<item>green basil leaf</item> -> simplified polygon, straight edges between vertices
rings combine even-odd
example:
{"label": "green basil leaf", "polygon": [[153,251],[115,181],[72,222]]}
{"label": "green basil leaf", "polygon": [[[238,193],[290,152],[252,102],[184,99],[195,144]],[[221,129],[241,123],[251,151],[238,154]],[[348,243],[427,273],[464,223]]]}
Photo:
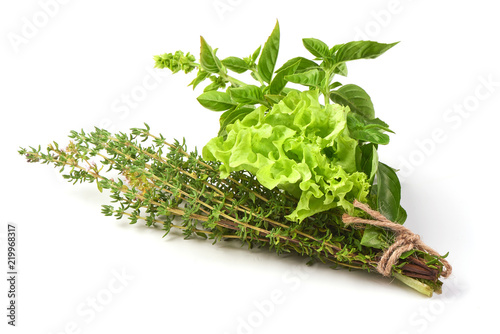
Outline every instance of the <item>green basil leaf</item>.
{"label": "green basil leaf", "polygon": [[357,129],[374,128],[380,130],[395,133],[389,128],[388,124],[377,118],[372,119],[368,119],[361,115],[356,113],[349,113],[347,116],[347,121],[349,129],[355,130]]}
{"label": "green basil leaf", "polygon": [[259,87],[252,85],[248,85],[240,87],[234,88],[229,89],[229,92],[233,101],[238,102],[236,103],[251,104],[261,103],[265,102],[264,97],[262,91]]}
{"label": "green basil leaf", "polygon": [[216,56],[214,50],[208,44],[202,36],[200,36],[201,47],[200,50],[200,64],[202,68],[206,71],[210,73],[218,73],[220,70],[220,60]]}
{"label": "green basil leaf", "polygon": [[400,224],[404,224],[407,218],[407,213],[405,209],[401,206],[400,205],[398,215],[395,221],[393,221]]}
{"label": "green basil leaf", "polygon": [[258,72],[261,77],[265,82],[270,83],[273,74],[277,59],[278,55],[280,40],[280,34],[279,23],[277,22],[275,27],[272,33],[265,44],[257,66],[258,68]]}
{"label": "green basil leaf", "polygon": [[261,51],[261,46],[259,46],[254,52],[251,57],[253,63],[255,63],[255,62],[259,56]]}
{"label": "green basil leaf", "polygon": [[313,38],[305,38],[302,40],[305,48],[312,54],[316,57],[323,59],[326,59],[330,57],[330,52],[329,47],[325,43],[320,40]]}
{"label": "green basil leaf", "polygon": [[381,43],[370,41],[355,41],[346,43],[337,49],[335,60],[336,64],[337,63],[360,59],[373,59],[378,57],[397,44],[398,42],[389,44]]}
{"label": "green basil leaf", "polygon": [[400,210],[402,209],[400,204],[401,196],[401,185],[394,169],[380,162],[379,161],[377,173],[377,210],[388,219],[394,222],[398,222],[398,217],[400,217]]}
{"label": "green basil leaf", "polygon": [[348,84],[343,86],[336,90],[331,91],[330,97],[333,102],[340,104],[344,106],[348,106],[352,112],[356,113],[368,119],[373,119],[375,114],[373,104],[369,95],[360,87],[356,85],[352,84]]}
{"label": "green basil leaf", "polygon": [[285,96],[281,95],[271,94],[267,94],[263,97],[271,104],[275,104],[280,102]]}
{"label": "green basil leaf", "polygon": [[343,46],[345,45],[343,44],[338,44],[334,46],[330,49],[330,55],[333,56],[334,56],[339,49]]}
{"label": "green basil leaf", "polygon": [[213,91],[209,91],[200,95],[197,99],[202,106],[213,111],[224,111],[233,107],[238,104],[232,100],[230,95],[225,92]]}
{"label": "green basil leaf", "polygon": [[192,85],[194,90],[198,84],[199,84],[203,81],[210,76],[210,73],[202,70],[199,70],[196,77],[188,86]]}
{"label": "green basil leaf", "polygon": [[213,54],[213,49],[208,44],[202,36],[200,36],[200,62],[202,69],[210,73],[216,73],[218,72],[218,68],[214,59]]}
{"label": "green basil leaf", "polygon": [[284,87],[286,86],[287,80],[285,80],[285,76],[292,74],[294,74],[299,66],[301,61],[299,60],[296,61],[285,68],[281,67],[279,71],[277,71],[275,76],[271,82],[269,88],[269,92],[272,94],[280,94]]}
{"label": "green basil leaf", "polygon": [[390,139],[388,135],[375,128],[362,128],[364,129],[355,130],[351,132],[351,137],[358,140],[374,143],[375,144],[386,145],[389,143]]}
{"label": "green basil leaf", "polygon": [[329,89],[334,89],[340,86],[342,86],[342,84],[341,83],[337,81],[338,82],[335,82],[331,84],[330,83]]}
{"label": "green basil leaf", "polygon": [[369,120],[358,114],[354,113],[349,113],[347,116],[347,125],[349,129],[351,137],[358,140],[370,142],[375,144],[379,144],[384,145],[388,144],[390,139],[388,135],[383,132],[387,131],[392,132],[387,126],[388,125],[377,118],[375,119]]}
{"label": "green basil leaf", "polygon": [[317,69],[313,69],[306,72],[298,73],[290,75],[285,76],[284,79],[291,82],[312,87],[320,87],[321,83],[325,76],[324,72]]}
{"label": "green basil leaf", "polygon": [[373,127],[389,132],[394,133],[389,127],[387,123],[384,122],[378,118],[376,118],[369,120],[365,119],[366,127]]}
{"label": "green basil leaf", "polygon": [[334,69],[334,73],[337,74],[344,76],[347,76],[348,74],[347,65],[344,63],[339,63]]}
{"label": "green basil leaf", "polygon": [[319,68],[320,66],[315,62],[303,57],[296,57],[289,60],[281,67],[276,71],[277,74],[288,69],[289,67],[293,65],[297,62],[299,62],[299,64],[296,69],[294,73],[301,73],[315,68]]}
{"label": "green basil leaf", "polygon": [[220,85],[216,82],[213,82],[211,83],[204,88],[203,92],[216,91],[218,90],[219,86]]}
{"label": "green basil leaf", "polygon": [[227,57],[221,61],[224,66],[230,70],[237,73],[243,73],[249,69],[248,65],[243,59],[236,57]]}
{"label": "green basil leaf", "polygon": [[220,129],[218,135],[219,136],[223,136],[226,134],[226,130],[227,126],[233,123],[237,120],[241,120],[242,119],[248,114],[254,110],[254,108],[250,107],[243,106],[239,107],[234,107],[229,110],[224,112],[221,116],[219,120],[220,124]]}
{"label": "green basil leaf", "polygon": [[361,152],[358,170],[361,171],[367,175],[369,183],[372,184],[378,168],[378,160],[377,145],[370,143],[358,146]]}

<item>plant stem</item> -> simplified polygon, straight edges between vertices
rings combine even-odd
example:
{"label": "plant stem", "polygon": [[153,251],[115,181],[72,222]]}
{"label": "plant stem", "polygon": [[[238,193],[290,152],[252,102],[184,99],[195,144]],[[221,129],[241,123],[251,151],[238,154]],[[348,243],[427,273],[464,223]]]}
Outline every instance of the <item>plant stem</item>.
{"label": "plant stem", "polygon": [[433,295],[434,289],[431,287],[421,282],[416,279],[406,276],[396,272],[394,272],[393,275],[394,277],[406,285],[412,288],[420,293],[430,297]]}

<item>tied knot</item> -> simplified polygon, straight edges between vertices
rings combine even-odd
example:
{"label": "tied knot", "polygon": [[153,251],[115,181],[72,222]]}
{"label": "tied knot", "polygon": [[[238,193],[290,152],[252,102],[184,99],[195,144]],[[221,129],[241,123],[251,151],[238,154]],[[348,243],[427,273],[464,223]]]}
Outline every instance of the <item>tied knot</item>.
{"label": "tied knot", "polygon": [[420,236],[417,234],[399,234],[396,240],[402,240],[400,241],[404,244],[416,244],[420,242]]}
{"label": "tied knot", "polygon": [[[344,223],[347,225],[352,224],[364,224],[387,228],[393,231],[396,236],[394,243],[386,249],[378,263],[377,270],[384,276],[390,276],[392,268],[398,261],[402,254],[413,249],[417,249],[439,257],[440,254],[422,242],[419,235],[414,233],[407,228],[399,224],[393,222],[389,220],[379,212],[372,209],[367,205],[355,200],[353,204],[356,207],[364,211],[374,218],[373,220],[365,219],[344,214],[342,218]],[[448,277],[451,273],[452,269],[451,265],[444,259],[440,259],[440,260],[444,267],[441,275],[444,277]]]}

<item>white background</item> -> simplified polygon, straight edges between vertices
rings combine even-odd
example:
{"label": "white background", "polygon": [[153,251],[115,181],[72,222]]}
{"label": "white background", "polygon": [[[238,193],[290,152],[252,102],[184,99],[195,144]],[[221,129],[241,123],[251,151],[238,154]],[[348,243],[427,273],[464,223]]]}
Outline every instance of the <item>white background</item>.
{"label": "white background", "polygon": [[[193,1],[65,1],[4,1],[0,6],[1,38],[0,85],[1,135],[1,243],[0,326],[10,333],[265,333],[342,332],[407,333],[480,332],[497,327],[498,301],[497,245],[499,232],[498,203],[498,134],[500,85],[498,33],[500,29],[496,4],[492,1],[253,1],[247,0]],[[51,167],[26,163],[17,153],[18,146],[44,145],[55,139],[63,145],[70,130],[100,126],[120,132],[149,122],[153,131],[169,138],[186,137],[189,147],[200,147],[217,133],[219,114],[203,109],[194,98],[202,91],[186,87],[194,75],[158,73],[157,81],[151,80],[152,55],[183,49],[198,55],[200,34],[219,51],[219,56],[247,56],[265,41],[279,18],[282,39],[278,66],[293,56],[307,55],[300,38],[316,37],[331,45],[357,39],[401,43],[376,60],[349,63],[349,77],[339,80],[359,84],[371,95],[378,115],[396,131],[389,146],[380,148],[381,160],[402,170],[404,204],[410,217],[405,224],[441,253],[449,251],[454,275],[445,281],[443,294],[428,299],[408,288],[374,274],[333,270],[323,266],[305,267],[306,260],[292,256],[280,258],[267,250],[248,250],[233,243],[216,244],[198,240],[185,241],[175,232],[162,240],[162,231],[101,216],[100,205],[107,202],[106,194],[99,194],[93,185],[70,185]],[[6,326],[7,301],[5,237],[7,222],[18,224],[18,327]],[[126,107],[123,97],[139,91],[149,79],[146,94]]]}

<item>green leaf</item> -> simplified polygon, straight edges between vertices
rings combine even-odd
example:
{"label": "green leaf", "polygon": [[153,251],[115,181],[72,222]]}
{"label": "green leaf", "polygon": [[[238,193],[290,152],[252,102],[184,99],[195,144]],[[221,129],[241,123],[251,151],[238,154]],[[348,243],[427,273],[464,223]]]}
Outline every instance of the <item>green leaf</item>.
{"label": "green leaf", "polygon": [[412,250],[405,252],[400,256],[400,259],[404,259],[403,260],[407,258],[413,254],[415,253],[416,249],[412,249]]}
{"label": "green leaf", "polygon": [[388,135],[375,128],[363,128],[365,129],[355,130],[351,132],[351,137],[361,141],[365,141],[368,142],[382,145],[386,145],[389,143],[390,139]]}
{"label": "green leaf", "polygon": [[243,59],[236,57],[228,57],[224,59],[223,58],[222,63],[223,65],[230,70],[237,73],[243,73],[249,69],[248,65]]}
{"label": "green leaf", "polygon": [[368,180],[371,184],[376,174],[378,167],[378,157],[377,148],[375,144],[369,143],[370,144],[360,145],[359,147],[361,152],[358,170],[363,172],[368,176]]}
{"label": "green leaf", "polygon": [[274,29],[272,33],[269,37],[262,50],[262,53],[259,59],[258,66],[258,72],[261,77],[265,82],[270,83],[277,59],[279,48],[280,40],[280,36],[279,23],[277,22]]}
{"label": "green leaf", "polygon": [[306,72],[299,73],[285,76],[284,79],[291,82],[312,87],[320,87],[321,83],[325,76],[324,72],[317,69],[313,69]]}
{"label": "green leaf", "polygon": [[261,103],[265,102],[264,97],[262,90],[258,87],[254,85],[248,85],[240,87],[234,88],[229,89],[229,92],[233,101],[240,103],[247,104],[252,104]]}
{"label": "green leaf", "polygon": [[203,92],[215,91],[219,89],[219,83],[215,82],[213,82],[211,83],[204,88]]}
{"label": "green leaf", "polygon": [[285,80],[285,76],[293,74],[301,73],[315,68],[319,68],[319,65],[313,61],[307,59],[302,57],[296,57],[289,60],[280,68],[276,72],[276,74],[270,85],[269,89],[271,94],[280,94],[285,88],[287,80]]}
{"label": "green leaf", "polygon": [[287,80],[285,80],[285,76],[295,73],[301,62],[300,60],[296,60],[295,62],[290,64],[286,67],[282,67],[279,71],[278,70],[275,76],[271,82],[269,88],[269,92],[272,94],[280,94],[284,87],[286,86]]}
{"label": "green leaf", "polygon": [[195,232],[196,234],[197,235],[202,238],[205,239],[207,239],[208,238],[206,234],[207,233],[199,232]]}
{"label": "green leaf", "polygon": [[254,64],[255,62],[259,56],[261,51],[261,46],[259,46],[254,52],[252,55],[251,59]]}
{"label": "green leaf", "polygon": [[343,46],[345,45],[343,44],[338,44],[334,46],[330,49],[330,55],[333,56],[334,56],[339,49]]}
{"label": "green leaf", "polygon": [[386,245],[386,243],[383,238],[384,232],[381,228],[374,226],[368,226],[364,229],[363,236],[360,243],[364,246],[369,247],[380,249],[384,249]]}
{"label": "green leaf", "polygon": [[205,71],[200,70],[197,75],[196,78],[187,86],[193,86],[193,91],[196,87],[196,86],[206,79],[210,76],[210,73]]}
{"label": "green leaf", "polygon": [[400,210],[403,210],[400,205],[401,195],[401,185],[394,169],[380,162],[379,163],[377,173],[377,210],[388,219],[394,222],[398,222],[398,216],[400,219]]}
{"label": "green leaf", "polygon": [[216,91],[210,91],[202,94],[197,98],[201,105],[208,109],[215,111],[221,111],[228,110],[238,104],[233,101],[228,93]]}
{"label": "green leaf", "polygon": [[315,62],[306,58],[302,57],[296,57],[289,60],[281,67],[276,71],[277,74],[288,69],[289,67],[293,65],[297,62],[299,62],[299,64],[296,69],[294,73],[301,73],[315,68],[319,68],[320,66]]}
{"label": "green leaf", "polygon": [[388,135],[383,132],[387,131],[392,132],[388,127],[387,124],[377,118],[375,119],[369,120],[358,114],[354,113],[349,113],[347,116],[347,122],[351,137],[355,139],[372,143],[377,144],[385,145],[389,143],[390,139]]}
{"label": "green leaf", "polygon": [[208,44],[202,36],[200,36],[201,47],[200,50],[200,63],[202,68],[206,71],[210,73],[219,73],[221,66],[220,60],[216,56],[214,50]]}
{"label": "green leaf", "polygon": [[401,206],[399,207],[398,216],[394,222],[401,224],[404,224],[407,218],[407,213],[405,209]]}
{"label": "green leaf", "polygon": [[283,88],[282,92],[285,96],[292,92],[298,93],[302,92],[300,90],[292,88],[284,87],[286,88]]}
{"label": "green leaf", "polygon": [[388,132],[394,133],[393,131],[389,129],[389,125],[383,121],[378,118],[367,120],[369,119],[365,119],[366,126],[369,127],[373,127],[381,129]]}
{"label": "green leaf", "polygon": [[341,64],[336,64],[338,65],[334,67],[334,73],[337,74],[344,76],[347,76],[348,73],[347,66],[345,63],[339,63]]}
{"label": "green leaf", "polygon": [[373,119],[375,114],[373,104],[369,95],[360,87],[356,85],[352,84],[348,84],[341,87],[336,90],[331,91],[330,97],[333,102],[346,106],[350,108],[352,112],[356,113],[368,119]]}
{"label": "green leaf", "polygon": [[103,188],[99,181],[96,179],[96,184],[99,192],[101,193],[103,192]]}
{"label": "green leaf", "polygon": [[245,107],[241,106],[243,107],[235,107],[227,111],[222,114],[219,120],[220,124],[220,128],[218,136],[223,136],[225,135],[227,126],[234,123],[237,120],[241,120],[248,114],[250,113],[255,109],[251,107]]}
{"label": "green leaf", "polygon": [[329,89],[334,89],[340,86],[342,86],[342,84],[341,83],[337,81],[338,82],[335,82],[331,84],[330,83]]}
{"label": "green leaf", "polygon": [[313,38],[305,38],[302,40],[305,48],[312,54],[316,57],[323,59],[325,59],[329,58],[331,54],[330,53],[329,47],[325,43],[320,40]]}
{"label": "green leaf", "polygon": [[354,42],[349,42],[343,45],[338,49],[336,53],[335,62],[337,63],[360,59],[373,59],[378,57],[397,44],[398,42],[389,44],[381,43],[370,41],[352,41]]}
{"label": "green leaf", "polygon": [[278,103],[283,99],[286,97],[283,95],[269,94],[265,94],[264,97],[271,105],[274,104]]}
{"label": "green leaf", "polygon": [[255,203],[256,197],[254,192],[249,192],[249,195],[248,193],[250,200],[254,203]]}

